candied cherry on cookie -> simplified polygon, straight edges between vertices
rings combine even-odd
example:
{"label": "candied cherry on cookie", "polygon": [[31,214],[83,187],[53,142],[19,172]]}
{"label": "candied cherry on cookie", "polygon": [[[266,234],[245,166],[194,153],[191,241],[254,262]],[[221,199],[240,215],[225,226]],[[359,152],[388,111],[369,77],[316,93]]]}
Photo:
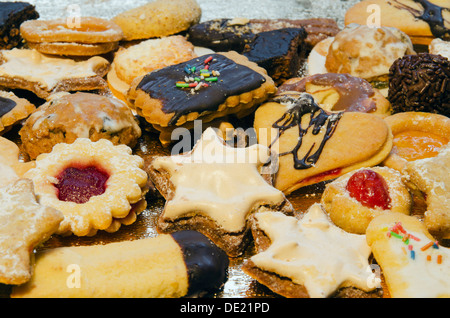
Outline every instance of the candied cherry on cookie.
{"label": "candied cherry on cookie", "polygon": [[403,182],[401,173],[392,168],[375,166],[377,167],[372,167],[362,168],[348,173],[327,184],[322,197],[321,202],[330,217],[335,224],[348,232],[359,234],[364,234],[368,225],[373,218],[381,214],[396,212],[405,214],[409,214],[411,210],[412,202],[411,196],[407,187]]}
{"label": "candied cherry on cookie", "polygon": [[143,158],[133,155],[131,148],[125,145],[114,145],[111,141],[104,139],[94,142],[87,138],[79,138],[72,144],[61,143],[56,145],[51,152],[39,155],[36,160],[36,167],[26,172],[26,177],[33,180],[36,193],[39,197],[42,204],[56,208],[64,214],[64,218],[59,227],[57,234],[74,234],[78,236],[90,236],[96,234],[98,230],[104,230],[108,232],[116,232],[122,224],[128,225],[134,222],[137,214],[141,212],[146,206],[145,196],[147,180],[147,174],[143,169]]}

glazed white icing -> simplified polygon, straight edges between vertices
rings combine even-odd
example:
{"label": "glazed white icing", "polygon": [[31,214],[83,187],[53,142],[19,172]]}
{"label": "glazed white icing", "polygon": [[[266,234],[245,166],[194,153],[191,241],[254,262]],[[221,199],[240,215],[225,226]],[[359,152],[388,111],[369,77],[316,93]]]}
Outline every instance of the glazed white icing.
{"label": "glazed white icing", "polygon": [[296,284],[304,285],[310,297],[315,298],[328,297],[340,287],[349,286],[354,286],[363,290],[369,291],[374,289],[371,280],[372,273],[369,266],[368,259],[371,253],[371,248],[367,245],[365,235],[360,235],[348,233],[337,227],[328,218],[320,204],[313,204],[301,219],[285,215],[278,212],[263,212],[255,215],[259,227],[271,240],[271,246],[266,250],[251,257],[252,261],[261,269],[289,278]]}
{"label": "glazed white icing", "polygon": [[244,227],[247,216],[256,204],[281,204],[285,198],[282,192],[269,185],[263,178],[259,172],[259,168],[269,159],[269,149],[258,144],[245,148],[236,148],[225,145],[213,128],[207,128],[192,151],[186,155],[180,155],[161,157],[157,158],[151,163],[156,170],[163,169],[171,174],[170,180],[175,188],[174,196],[166,202],[164,213],[166,219],[173,219],[195,213],[200,213],[208,216],[224,229],[230,232],[240,232]]}
{"label": "glazed white icing", "polygon": [[97,76],[93,69],[99,62],[103,64],[106,60],[101,57],[96,56],[84,61],[77,61],[70,59],[49,56],[42,54],[35,50],[18,49],[0,51],[6,62],[0,65],[0,76],[22,78],[32,82],[38,82],[41,87],[47,89],[53,89],[61,80],[72,78],[83,78]]}

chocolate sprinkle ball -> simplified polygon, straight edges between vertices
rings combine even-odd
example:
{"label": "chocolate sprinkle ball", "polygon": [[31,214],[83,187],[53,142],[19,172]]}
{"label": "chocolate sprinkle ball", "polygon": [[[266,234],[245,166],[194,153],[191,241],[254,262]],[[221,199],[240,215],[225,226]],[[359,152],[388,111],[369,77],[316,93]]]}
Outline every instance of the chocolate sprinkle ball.
{"label": "chocolate sprinkle ball", "polygon": [[440,55],[425,53],[420,53],[416,55],[407,55],[396,60],[390,68],[389,75],[389,84],[388,99],[392,105],[393,112],[418,111],[436,113],[450,117],[450,61],[446,58]]}

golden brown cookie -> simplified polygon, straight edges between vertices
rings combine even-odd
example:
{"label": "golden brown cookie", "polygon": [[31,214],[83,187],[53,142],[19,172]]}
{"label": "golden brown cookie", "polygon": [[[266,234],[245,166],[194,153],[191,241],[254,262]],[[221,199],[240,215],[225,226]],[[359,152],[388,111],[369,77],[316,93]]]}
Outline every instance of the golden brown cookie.
{"label": "golden brown cookie", "polygon": [[36,50],[20,49],[12,49],[14,50],[0,52],[0,87],[12,89],[22,89],[31,91],[39,97],[45,99],[53,93],[62,91],[95,90],[103,90],[107,88],[107,83],[103,78],[109,70],[110,64],[107,60],[99,56],[95,56],[83,61],[76,61],[72,59],[48,56],[40,53]]}
{"label": "golden brown cookie", "polygon": [[187,30],[190,26],[199,22],[202,12],[200,7],[195,0],[156,0],[135,8],[123,12],[114,17],[112,21],[119,25],[123,31],[124,35],[124,40],[128,41],[140,39],[146,39],[171,35]]}
{"label": "golden brown cookie", "polygon": [[421,112],[404,112],[395,114],[385,118],[385,120],[391,129],[394,137],[392,150],[387,158],[383,161],[383,165],[402,171],[406,163],[415,160],[436,156],[440,149],[449,143],[450,139],[450,118],[437,114]]}
{"label": "golden brown cookie", "polygon": [[146,206],[145,195],[147,183],[147,174],[143,169],[143,158],[132,154],[131,148],[125,145],[113,145],[111,141],[104,139],[94,142],[86,138],[79,138],[70,144],[60,143],[54,146],[50,153],[38,156],[36,160],[36,167],[26,172],[24,176],[33,180],[36,193],[40,199],[40,203],[60,210],[64,215],[64,219],[61,223],[56,233],[64,235],[90,236],[96,234],[98,230],[113,232],[117,231],[122,224],[128,225],[134,222],[137,216]]}
{"label": "golden brown cookie", "polygon": [[330,45],[325,61],[325,67],[328,72],[333,73],[347,73],[353,76],[363,78],[371,82],[380,81],[385,82],[388,78],[389,68],[396,59],[408,54],[414,54],[415,52],[412,44],[408,36],[398,29],[385,27],[371,27],[364,25],[350,24],[336,35]]}
{"label": "golden brown cookie", "polygon": [[370,246],[377,263],[381,268],[388,290],[389,296],[393,298],[427,298],[450,297],[450,249],[440,245],[438,241],[429,233],[423,223],[415,217],[397,213],[390,213],[376,217],[369,225],[366,232],[367,242]]}
{"label": "golden brown cookie", "polygon": [[412,199],[407,187],[402,180],[402,175],[396,170],[385,167],[374,167],[370,168],[362,168],[348,173],[327,184],[321,198],[321,203],[333,222],[347,232],[359,234],[364,234],[368,225],[373,218],[379,215],[387,213],[396,212],[406,214],[410,214],[412,203]]}
{"label": "golden brown cookie", "polygon": [[438,38],[431,40],[429,47],[429,53],[433,54],[437,54],[442,56],[445,57],[450,60],[450,39],[446,41],[443,40],[439,38]]}
{"label": "golden brown cookie", "polygon": [[118,92],[118,98],[125,99],[126,92],[134,79],[147,73],[167,66],[184,62],[189,60],[197,56],[194,50],[194,46],[181,35],[176,35],[155,39],[151,39],[143,41],[138,44],[123,48],[116,52],[113,60],[111,69],[107,74],[108,83],[114,92]]}
{"label": "golden brown cookie", "polygon": [[0,232],[1,236],[0,245],[0,283],[18,285],[25,283],[31,278],[33,270],[32,257],[33,249],[48,239],[51,235],[55,233],[59,225],[63,218],[62,213],[50,207],[45,206],[37,201],[33,187],[32,181],[28,179],[20,179],[0,189]]}
{"label": "golden brown cookie", "polygon": [[229,261],[225,253],[204,236],[194,231],[182,231],[168,235],[159,235],[155,237],[87,246],[74,246],[49,249],[39,252],[36,257],[35,273],[30,281],[26,284],[13,288],[11,298],[158,298],[198,297],[219,291],[227,279],[227,273]]}
{"label": "golden brown cookie", "polygon": [[357,3],[346,12],[344,21],[346,25],[353,23],[364,24],[368,23],[373,24],[378,22],[382,26],[395,27],[406,33],[411,39],[414,44],[428,45],[433,39],[438,37],[450,40],[449,26],[450,16],[450,7],[447,0],[366,0]]}
{"label": "golden brown cookie", "polygon": [[113,97],[81,92],[77,92],[73,94],[65,93],[56,94],[53,96],[25,121],[19,132],[22,144],[22,148],[29,159],[34,160],[40,153],[49,153],[57,143],[72,143],[78,138],[88,138],[94,141],[101,139],[109,139],[114,145],[124,144],[132,148],[136,145],[138,139],[141,135],[141,130],[135,117],[125,103]]}
{"label": "golden brown cookie", "polygon": [[358,112],[342,112],[330,113],[325,111],[316,104],[312,96],[306,93],[298,93],[290,95],[281,95],[259,107],[255,113],[254,127],[258,136],[258,143],[267,146],[278,155],[279,164],[274,184],[276,188],[288,193],[305,186],[336,178],[350,171],[363,167],[368,167],[376,165],[383,161],[392,148],[392,135],[389,127],[383,119],[376,115]]}
{"label": "golden brown cookie", "polygon": [[450,145],[447,144],[445,147],[441,148],[437,155],[433,157],[424,159],[419,159],[406,164],[403,171],[408,184],[415,190],[421,192],[425,197],[425,201],[427,205],[427,209],[424,215],[424,223],[429,232],[433,235],[439,238],[450,238],[450,213],[449,209],[450,199]]}
{"label": "golden brown cookie", "polygon": [[[128,93],[127,99],[131,107],[157,130],[171,133],[173,129],[181,126],[191,128],[194,120],[198,119],[207,122],[232,114],[241,117],[253,112],[258,105],[276,92],[276,88],[273,81],[264,69],[251,62],[244,56],[235,52],[226,52],[222,53],[209,54],[155,71],[134,80]],[[165,144],[170,144],[170,140],[160,140]]]}
{"label": "golden brown cookie", "polygon": [[20,29],[22,37],[26,40],[29,48],[34,49],[45,54],[49,54],[75,56],[90,56],[103,54],[111,51],[117,49],[119,42],[123,37],[123,33],[120,27],[111,21],[95,17],[78,17],[74,22],[69,19],[39,20],[32,20],[22,23]]}
{"label": "golden brown cookie", "polygon": [[257,252],[246,260],[243,266],[243,271],[281,296],[292,298],[322,298],[333,297],[338,290],[347,287],[356,287],[360,292],[360,297],[375,290],[377,286],[373,284],[372,272],[368,261],[371,251],[367,244],[365,235],[360,235],[348,233],[333,224],[320,204],[314,204],[301,216],[287,216],[278,212],[261,212],[252,216],[252,231]]}
{"label": "golden brown cookie", "polygon": [[332,73],[325,73],[307,76],[303,78],[291,78],[278,87],[277,94],[289,93],[290,91],[299,92],[306,92],[313,96],[316,101],[324,110],[332,112],[344,111],[363,112],[375,114],[384,117],[391,114],[391,107],[389,101],[382,95],[378,89],[372,87],[370,83],[363,79],[346,74]]}
{"label": "golden brown cookie", "polygon": [[27,99],[18,97],[12,92],[0,91],[0,135],[10,130],[13,126],[29,116],[36,109],[35,105],[31,104]]}
{"label": "golden brown cookie", "polygon": [[170,233],[175,231],[189,229],[199,231],[207,236],[231,257],[235,257],[241,255],[251,239],[248,218],[251,214],[266,210],[276,210],[291,214],[294,210],[281,191],[277,190],[270,183],[271,177],[269,173],[263,177],[262,172],[263,165],[270,159],[270,153],[266,147],[256,144],[246,147],[239,148],[225,144],[223,139],[219,136],[213,128],[207,128],[191,151],[183,154],[168,156],[157,156],[151,161],[149,174],[152,182],[166,200],[163,212],[158,219],[157,228],[159,232]]}

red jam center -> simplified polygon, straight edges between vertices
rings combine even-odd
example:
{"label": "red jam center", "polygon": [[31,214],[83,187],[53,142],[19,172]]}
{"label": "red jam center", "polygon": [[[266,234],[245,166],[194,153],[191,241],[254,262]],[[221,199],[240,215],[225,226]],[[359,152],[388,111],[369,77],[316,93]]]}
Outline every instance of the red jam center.
{"label": "red jam center", "polygon": [[391,199],[389,195],[387,184],[383,177],[374,171],[370,170],[362,170],[355,173],[350,177],[346,187],[346,189],[351,197],[355,199],[364,206],[371,208],[379,207],[385,210],[390,208]]}
{"label": "red jam center", "polygon": [[94,166],[89,166],[84,168],[68,167],[57,177],[58,182],[55,186],[58,190],[58,198],[62,201],[69,201],[77,203],[86,203],[93,196],[97,196],[103,194],[106,189],[106,183],[109,177],[108,174]]}

